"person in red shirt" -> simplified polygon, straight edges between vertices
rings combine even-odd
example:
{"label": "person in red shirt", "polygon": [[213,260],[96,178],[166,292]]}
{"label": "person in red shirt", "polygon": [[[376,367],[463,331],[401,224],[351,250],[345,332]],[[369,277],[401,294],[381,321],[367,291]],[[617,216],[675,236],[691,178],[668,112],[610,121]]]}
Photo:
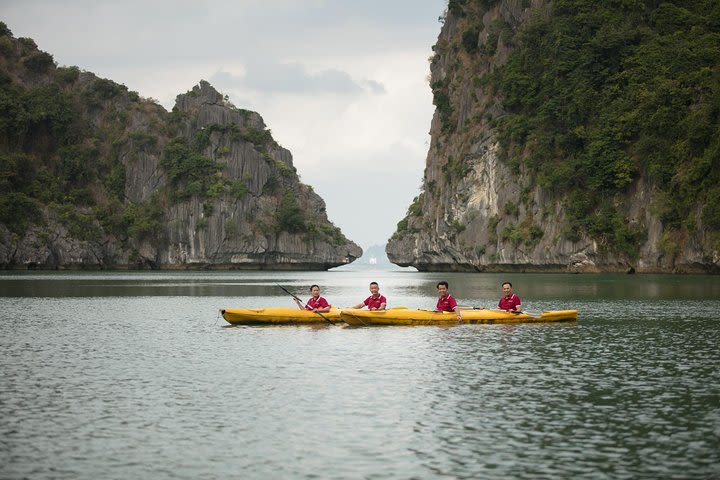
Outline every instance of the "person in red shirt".
{"label": "person in red shirt", "polygon": [[369,288],[371,295],[361,303],[349,308],[358,309],[364,307],[362,306],[367,306],[369,310],[385,310],[387,303],[387,301],[385,297],[379,293],[379,286],[377,282],[370,282]]}
{"label": "person in red shirt", "polygon": [[521,301],[518,295],[513,292],[513,288],[511,282],[504,282],[502,285],[503,297],[499,300],[498,307],[499,309],[508,311],[521,312]]}
{"label": "person in red shirt", "polygon": [[296,303],[301,310],[310,310],[314,312],[320,312],[322,313],[330,311],[330,306],[328,302],[324,298],[320,296],[320,289],[318,285],[312,285],[310,288],[311,298],[308,300],[306,305],[303,305],[299,299],[295,298],[294,299]]}
{"label": "person in red shirt", "polygon": [[455,312],[459,321],[462,320],[460,310],[454,298],[449,294],[448,290],[449,284],[445,281],[440,281],[437,285],[439,296],[436,306],[436,310],[441,311],[451,312]]}

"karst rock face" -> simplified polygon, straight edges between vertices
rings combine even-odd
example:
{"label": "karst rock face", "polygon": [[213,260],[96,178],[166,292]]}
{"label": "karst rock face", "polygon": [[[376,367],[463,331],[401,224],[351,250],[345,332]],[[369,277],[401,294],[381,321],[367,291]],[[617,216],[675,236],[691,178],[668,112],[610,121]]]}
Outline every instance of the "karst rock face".
{"label": "karst rock face", "polygon": [[[196,138],[199,132],[211,130],[204,154],[222,164],[222,176],[232,182],[241,182],[247,191],[241,199],[227,195],[209,200],[196,197],[169,207],[167,226],[168,245],[158,252],[160,265],[207,264],[224,267],[298,269],[325,269],[351,262],[363,253],[359,247],[345,238],[327,219],[324,201],[308,186],[300,182],[294,168],[291,153],[268,137],[264,142],[252,136],[266,131],[263,119],[256,113],[231,107],[216,90],[203,81],[191,91],[177,97],[174,113],[180,117],[181,129],[187,138]],[[284,229],[278,218],[284,204],[289,202],[303,222]]]}
{"label": "karst rock face", "polygon": [[0,37],[0,73],[3,79],[3,97],[12,103],[5,113],[0,151],[3,161],[3,193],[0,223],[0,269],[110,269],[143,268],[174,269],[242,269],[321,270],[348,263],[361,256],[362,250],[327,219],[324,200],[298,178],[291,153],[275,141],[258,113],[235,107],[205,80],[179,96],[171,112],[121,85],[73,67],[56,67],[50,55],[37,49],[31,39],[15,39],[4,25]]}
{"label": "karst rock face", "polygon": [[[618,209],[627,228],[641,233],[633,237],[631,248],[613,248],[612,240],[593,237],[584,231],[568,232],[568,200],[561,191],[541,186],[526,163],[513,161],[503,150],[498,123],[507,113],[502,95],[492,85],[492,73],[507,63],[518,43],[513,36],[529,22],[553,15],[553,3],[541,0],[502,0],[482,2],[451,1],[431,59],[430,82],[437,107],[430,128],[431,137],[422,188],[386,248],[389,260],[401,266],[413,266],[422,271],[543,271],[588,272],[718,272],[720,268],[720,237],[698,222],[690,231],[673,236],[662,222],[658,206],[661,196],[654,182],[640,171],[621,194],[607,200],[609,209]],[[516,146],[520,159],[532,154],[532,144]],[[704,205],[699,204],[691,214],[699,218]]]}

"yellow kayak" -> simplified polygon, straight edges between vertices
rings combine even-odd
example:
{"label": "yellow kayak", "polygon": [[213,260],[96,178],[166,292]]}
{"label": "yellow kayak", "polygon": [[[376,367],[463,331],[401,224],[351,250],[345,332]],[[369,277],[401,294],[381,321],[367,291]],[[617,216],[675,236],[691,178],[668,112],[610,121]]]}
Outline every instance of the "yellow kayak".
{"label": "yellow kayak", "polygon": [[489,309],[467,310],[461,310],[462,321],[458,321],[455,312],[442,312],[426,310],[416,310],[400,308],[394,308],[383,311],[371,311],[359,309],[342,309],[340,318],[349,325],[359,326],[378,325],[449,325],[461,323],[476,324],[549,322],[566,321],[576,321],[578,312],[574,310],[547,311],[537,315],[532,315],[525,313],[511,313],[506,311]]}
{"label": "yellow kayak", "polygon": [[262,324],[311,324],[335,322],[340,322],[340,309],[333,308],[328,312],[323,312],[322,315],[306,310],[301,310],[297,308],[288,308],[278,307],[276,308],[261,308],[257,309],[231,308],[221,310],[221,314],[226,321],[231,324],[241,324],[245,325]]}

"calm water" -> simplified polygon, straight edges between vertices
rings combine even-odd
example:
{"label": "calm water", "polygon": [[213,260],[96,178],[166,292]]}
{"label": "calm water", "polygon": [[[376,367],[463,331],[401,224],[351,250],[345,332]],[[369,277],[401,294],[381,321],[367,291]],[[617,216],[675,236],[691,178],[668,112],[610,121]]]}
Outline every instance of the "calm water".
{"label": "calm water", "polygon": [[[720,276],[645,276],[434,274],[413,272],[335,271],[331,272],[63,273],[0,274],[0,478],[114,479],[383,478],[720,478]],[[275,282],[304,294],[310,283],[321,283],[325,297],[342,307],[366,298],[368,282],[376,279],[392,306],[433,307],[437,280],[447,279],[460,304],[494,306],[505,278],[512,280],[527,310],[578,308],[581,321],[569,324],[465,325],[450,327],[229,327],[216,313],[223,307],[293,306]]]}

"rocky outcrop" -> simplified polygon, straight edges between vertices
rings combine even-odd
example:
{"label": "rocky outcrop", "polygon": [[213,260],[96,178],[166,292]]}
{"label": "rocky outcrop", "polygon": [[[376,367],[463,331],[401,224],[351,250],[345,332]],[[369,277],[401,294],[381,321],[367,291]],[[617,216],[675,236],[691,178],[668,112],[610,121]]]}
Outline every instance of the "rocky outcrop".
{"label": "rocky outcrop", "polygon": [[[194,264],[216,268],[285,269],[325,269],[351,262],[363,253],[358,246],[346,240],[328,220],[324,202],[310,187],[299,182],[290,152],[271,140],[261,146],[238,138],[236,133],[246,131],[265,132],[266,126],[258,113],[235,108],[206,82],[202,82],[191,91],[178,97],[173,111],[181,117],[183,135],[189,138],[206,129],[213,130],[203,153],[222,164],[222,176],[232,182],[242,181],[247,190],[240,200],[226,195],[210,201],[196,197],[169,207],[167,214],[167,244],[148,255],[165,268]],[[303,227],[292,233],[278,229],[276,216],[283,200],[289,194],[302,211],[305,226],[312,228],[313,234]],[[320,235],[323,229],[333,235]],[[223,133],[224,127],[234,127],[227,132]],[[271,181],[274,188],[268,190]]]}
{"label": "rocky outcrop", "polygon": [[[504,0],[496,2],[451,2],[431,60],[431,82],[437,107],[431,123],[431,143],[427,156],[422,189],[386,246],[389,259],[400,266],[413,266],[422,271],[548,271],[571,272],[709,272],[720,270],[720,250],[707,247],[701,230],[692,238],[679,241],[668,248],[657,209],[651,208],[656,199],[656,188],[642,176],[632,184],[625,200],[627,225],[645,233],[638,246],[639,256],[628,256],[584,234],[569,235],[562,195],[541,188],[523,165],[512,164],[503,156],[493,120],[505,115],[501,100],[484,79],[497,67],[505,63],[514,48],[503,32],[514,32],[533,16],[551,15],[551,3],[543,0]],[[462,46],[479,19],[480,26],[475,31],[478,52],[470,56]],[[476,7],[453,13],[453,7],[465,3]]]}
{"label": "rocky outcrop", "polygon": [[[184,269],[326,269],[354,261],[363,251],[328,220],[324,202],[309,186],[300,182],[290,152],[274,140],[259,113],[237,108],[205,81],[178,97],[172,113],[110,81],[76,69],[55,69],[48,54],[38,51],[31,40],[0,35],[3,49],[0,64],[8,95],[20,93],[29,98],[50,88],[62,107],[73,111],[72,120],[45,119],[29,125],[27,142],[17,142],[7,121],[0,153],[3,159],[20,158],[35,168],[29,180],[20,177],[21,167],[8,168],[9,187],[17,190],[0,199],[4,221],[0,223],[0,268],[122,269],[133,268]],[[37,192],[39,172],[57,171],[63,180],[44,196]],[[15,198],[24,201],[34,213],[26,223],[11,212]],[[76,179],[66,173],[70,160],[83,157]],[[44,65],[27,60],[43,54]],[[57,189],[67,188],[66,197]]]}

